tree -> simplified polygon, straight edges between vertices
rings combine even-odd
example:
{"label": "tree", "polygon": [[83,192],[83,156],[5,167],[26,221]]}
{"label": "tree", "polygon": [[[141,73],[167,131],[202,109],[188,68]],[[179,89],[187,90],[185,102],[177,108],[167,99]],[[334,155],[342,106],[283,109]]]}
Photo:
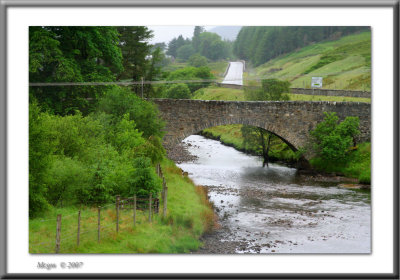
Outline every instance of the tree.
{"label": "tree", "polygon": [[185,40],[182,35],[179,35],[178,38],[174,38],[170,41],[168,45],[168,49],[166,53],[174,57],[177,57],[177,50],[181,47],[186,44],[191,44],[190,41],[191,40]]}
{"label": "tree", "polygon": [[247,149],[251,147],[256,150],[260,150],[263,157],[263,167],[267,166],[268,168],[269,154],[271,138],[276,136],[261,128],[246,125],[242,125],[241,132],[243,136],[243,146]]}
{"label": "tree", "polygon": [[[121,51],[118,46],[119,41],[117,29],[113,27],[92,27],[56,26],[46,27],[34,26],[29,28],[29,79],[31,83],[74,82],[108,82],[115,81],[116,76],[123,70]],[[31,99],[36,99],[40,105],[50,112],[63,115],[72,114],[77,110],[87,113],[93,110],[98,99],[108,87],[68,86],[60,86],[58,87],[30,87],[29,93]],[[93,100],[90,104],[87,99]]]}
{"label": "tree", "polygon": [[167,98],[182,99],[188,99],[191,97],[191,93],[189,88],[186,84],[178,83],[179,84],[174,84],[170,86],[166,92],[166,96]]}
{"label": "tree", "polygon": [[199,54],[195,54],[190,57],[189,56],[188,64],[191,66],[196,67],[200,67],[207,66],[207,64],[208,62],[206,57],[202,56]]}
{"label": "tree", "polygon": [[[148,58],[150,55],[152,46],[148,42],[152,37],[153,35],[151,30],[144,26],[122,26],[117,28],[120,35],[120,41],[119,45],[122,51],[123,59],[124,72],[118,76],[118,80],[123,79],[130,79],[133,81],[139,81],[146,76],[148,65]],[[140,92],[140,85],[135,85],[131,88],[136,93]]]}
{"label": "tree", "polygon": [[156,197],[160,191],[162,187],[162,182],[155,172],[155,170],[151,163],[150,159],[143,157],[139,157],[133,160],[134,171],[132,178],[130,182],[130,195],[137,195],[143,197],[148,197],[151,192],[153,197]]}
{"label": "tree", "polygon": [[322,40],[338,38],[344,35],[366,30],[369,30],[369,27],[355,26],[350,27],[332,26],[315,26],[311,27],[295,26],[250,26],[246,27],[242,27],[234,43],[233,48],[234,54],[241,59],[243,59],[250,62],[256,66],[260,65],[278,56],[295,50],[295,49],[303,47]]}
{"label": "tree", "polygon": [[143,133],[143,137],[147,139],[151,136],[158,136],[162,139],[164,123],[158,116],[158,111],[154,105],[147,101],[143,100],[127,89],[119,87],[114,87],[112,90],[108,91],[104,97],[99,102],[98,111],[106,113],[112,117],[112,125],[114,125],[122,119],[125,114],[129,113],[129,120],[134,120],[137,129]]}
{"label": "tree", "polygon": [[325,112],[324,120],[318,124],[310,133],[313,145],[313,151],[323,160],[333,163],[341,163],[345,161],[350,148],[356,144],[355,138],[360,132],[358,128],[359,126],[359,117],[346,117],[343,121],[339,123],[339,119],[335,112],[330,112],[332,113]]}
{"label": "tree", "polygon": [[193,47],[197,53],[198,51],[199,53],[199,44],[200,40],[199,35],[203,32],[205,31],[203,26],[195,26],[193,35],[192,42]]}
{"label": "tree", "polygon": [[188,45],[184,45],[179,48],[178,47],[177,54],[177,58],[181,59],[185,61],[189,59],[189,57],[193,55],[195,52],[195,51],[191,44],[190,46],[188,43]]}
{"label": "tree", "polygon": [[[178,80],[210,80],[215,78],[208,67],[184,67],[186,68],[176,70],[172,72],[170,72],[167,78],[167,80],[171,81]],[[200,88],[208,86],[211,82],[205,81],[206,82],[192,83],[188,83],[187,85],[192,93]]]}
{"label": "tree", "polygon": [[261,81],[262,87],[260,88],[255,88],[251,87],[245,88],[245,94],[246,100],[260,101],[264,100],[269,101],[282,101],[289,100],[289,95],[287,94],[290,89],[290,82],[286,81],[282,81],[275,79],[265,79]]}

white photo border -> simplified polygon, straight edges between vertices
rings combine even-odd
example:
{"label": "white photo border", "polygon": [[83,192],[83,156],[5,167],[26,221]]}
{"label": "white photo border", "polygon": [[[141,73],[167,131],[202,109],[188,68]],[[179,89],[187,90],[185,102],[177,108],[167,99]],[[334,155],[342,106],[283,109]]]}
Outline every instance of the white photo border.
{"label": "white photo border", "polygon": [[[398,33],[398,1],[396,6],[337,6],[315,7],[311,5],[279,7],[263,6],[252,7],[245,4],[239,9],[228,4],[216,7],[163,7],[159,4],[152,7],[116,7],[112,8],[98,7],[92,2],[88,7],[57,7],[35,6],[2,7],[1,15],[6,17],[7,36],[2,28],[2,38],[7,38],[7,53],[2,51],[2,58],[7,58],[7,62],[2,69],[7,75],[7,81],[2,76],[1,85],[7,85],[1,95],[1,127],[7,137],[0,147],[7,155],[1,177],[5,180],[1,195],[5,202],[4,220],[7,233],[1,241],[4,246],[7,237],[7,251],[2,260],[1,275],[20,275],[39,277],[44,271],[36,269],[37,262],[84,261],[85,267],[78,272],[80,277],[89,277],[95,273],[114,273],[113,278],[131,274],[164,277],[179,273],[186,276],[207,274],[214,277],[231,275],[253,277],[260,275],[284,275],[288,277],[300,277],[307,274],[347,276],[355,275],[398,275],[398,185],[398,177],[394,171],[398,164],[398,83],[394,78],[398,70],[398,38],[394,34]],[[28,133],[27,129],[28,111],[28,25],[179,25],[191,25],[345,25],[372,26],[372,122],[373,172],[372,177],[373,253],[369,255],[263,255],[259,256],[195,255],[29,255],[28,250],[28,159]],[[59,269],[43,275],[58,277],[66,271]],[[22,197],[27,197],[22,203],[12,203]],[[237,22],[237,16],[242,20]]]}

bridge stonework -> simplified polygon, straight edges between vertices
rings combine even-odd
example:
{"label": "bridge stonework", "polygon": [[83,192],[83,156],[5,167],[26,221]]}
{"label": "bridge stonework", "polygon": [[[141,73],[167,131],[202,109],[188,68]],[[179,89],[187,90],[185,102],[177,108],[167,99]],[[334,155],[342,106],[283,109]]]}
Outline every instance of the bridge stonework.
{"label": "bridge stonework", "polygon": [[218,101],[196,100],[172,99],[153,99],[152,101],[156,104],[160,112],[161,117],[166,121],[166,133],[164,137],[164,144],[167,148],[171,145],[176,145],[187,137],[200,131],[206,128],[222,125],[233,124],[242,124],[260,127],[275,134],[280,137],[294,149],[298,149],[305,146],[308,142],[309,135],[309,131],[315,128],[316,124],[323,120],[324,112],[336,112],[341,121],[348,116],[357,116],[360,120],[360,129],[361,133],[359,140],[366,141],[370,141],[371,113],[371,106],[367,103],[333,102],[276,101]]}

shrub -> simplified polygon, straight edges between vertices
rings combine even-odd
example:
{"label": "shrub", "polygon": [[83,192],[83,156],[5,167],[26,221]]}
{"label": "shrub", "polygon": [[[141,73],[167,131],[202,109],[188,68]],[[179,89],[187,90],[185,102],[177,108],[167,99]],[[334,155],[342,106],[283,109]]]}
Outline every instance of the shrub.
{"label": "shrub", "polygon": [[190,99],[191,95],[191,93],[189,87],[185,84],[173,84],[168,88],[166,92],[166,96],[167,98],[180,99]]}
{"label": "shrub", "polygon": [[207,66],[207,62],[208,62],[207,58],[199,54],[194,54],[189,58],[188,63],[191,66],[196,67],[200,67]]}
{"label": "shrub", "polygon": [[119,87],[115,87],[111,90],[107,91],[99,103],[99,113],[103,112],[112,116],[112,124],[114,124],[121,120],[125,114],[129,113],[129,119],[135,121],[136,127],[139,131],[143,132],[143,137],[147,138],[153,135],[161,137],[163,136],[163,131],[164,123],[158,116],[158,111],[152,103],[141,99],[129,90]]}
{"label": "shrub", "polygon": [[340,123],[338,122],[338,118],[335,112],[329,113],[325,112],[324,120],[317,125],[315,129],[310,132],[311,140],[312,138],[314,152],[324,160],[337,163],[344,162],[349,152],[349,148],[353,145],[355,137],[360,133],[358,129],[359,123],[358,117],[348,117]]}
{"label": "shrub", "polygon": [[130,195],[147,196],[151,193],[155,198],[160,191],[162,187],[162,182],[155,172],[155,168],[151,164],[150,159],[145,157],[138,157],[133,160],[133,165],[134,169],[132,178],[130,181]]}

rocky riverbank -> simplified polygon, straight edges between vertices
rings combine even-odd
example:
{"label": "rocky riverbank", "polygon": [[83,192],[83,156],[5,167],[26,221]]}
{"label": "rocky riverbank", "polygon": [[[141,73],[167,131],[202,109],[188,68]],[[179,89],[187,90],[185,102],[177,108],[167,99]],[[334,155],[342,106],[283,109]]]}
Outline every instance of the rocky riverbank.
{"label": "rocky riverbank", "polygon": [[188,148],[188,146],[191,146],[190,142],[189,144],[187,144],[182,142],[177,145],[176,145],[165,147],[166,149],[167,154],[168,158],[172,160],[176,163],[178,164],[184,162],[191,162],[195,161],[198,157],[189,153]]}

